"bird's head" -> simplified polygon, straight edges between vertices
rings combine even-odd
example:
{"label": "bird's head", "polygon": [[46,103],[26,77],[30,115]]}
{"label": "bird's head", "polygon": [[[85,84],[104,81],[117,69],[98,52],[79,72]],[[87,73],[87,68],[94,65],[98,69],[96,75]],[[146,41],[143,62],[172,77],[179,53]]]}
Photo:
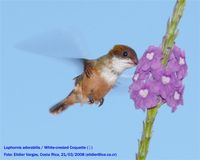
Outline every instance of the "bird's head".
{"label": "bird's head", "polygon": [[131,48],[125,45],[116,45],[110,50],[109,54],[111,58],[113,65],[116,69],[117,70],[120,72],[121,72],[126,69],[129,68],[130,68],[138,64],[138,59],[135,51]]}

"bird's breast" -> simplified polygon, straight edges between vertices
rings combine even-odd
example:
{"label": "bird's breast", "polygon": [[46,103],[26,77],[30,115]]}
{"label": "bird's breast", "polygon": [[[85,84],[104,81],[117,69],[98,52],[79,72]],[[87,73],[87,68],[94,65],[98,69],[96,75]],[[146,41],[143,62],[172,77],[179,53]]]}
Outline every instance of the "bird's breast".
{"label": "bird's breast", "polygon": [[105,82],[111,85],[114,85],[119,75],[118,72],[114,71],[111,67],[103,67],[101,70],[100,74],[101,78],[105,80]]}

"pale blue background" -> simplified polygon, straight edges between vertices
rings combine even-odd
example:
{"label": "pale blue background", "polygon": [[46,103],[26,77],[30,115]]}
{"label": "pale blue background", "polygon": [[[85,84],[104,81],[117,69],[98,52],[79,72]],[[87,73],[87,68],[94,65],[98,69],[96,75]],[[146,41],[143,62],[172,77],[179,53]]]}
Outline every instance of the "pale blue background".
{"label": "pale blue background", "polygon": [[[73,86],[72,78],[77,74],[73,69],[73,64],[65,64],[54,59],[20,50],[15,46],[22,41],[47,32],[57,31],[70,34],[75,40],[79,47],[81,54],[84,54],[91,58],[99,56],[106,53],[114,44],[121,43],[129,45],[137,51],[139,58],[150,44],[160,45],[163,36],[165,32],[167,20],[171,14],[175,1],[84,1],[55,1],[51,0],[39,1],[12,1],[6,0],[0,2],[0,15],[1,21],[0,25],[1,29],[0,40],[1,49],[0,54],[1,65],[0,112],[1,123],[0,140],[1,147],[4,145],[94,145],[94,152],[118,152],[117,160],[130,160],[135,158],[135,154],[138,148],[137,139],[140,138],[142,129],[142,121],[145,117],[145,113],[139,110],[135,110],[133,102],[129,98],[126,87],[121,93],[114,90],[107,95],[103,107],[99,108],[95,106],[91,107],[87,105],[82,106],[78,105],[71,108],[59,116],[55,117],[49,114],[48,110],[50,106],[63,98],[69,93]],[[200,29],[198,11],[200,8],[200,2],[195,0],[186,2],[187,4],[184,15],[179,26],[180,32],[176,41],[178,45],[185,49],[189,68],[189,73],[185,81],[184,106],[181,106],[175,113],[171,113],[170,108],[163,106],[159,111],[154,128],[153,137],[150,146],[148,157],[149,160],[195,160],[200,159],[200,114],[199,95],[200,87],[199,83],[200,75]],[[51,45],[59,46],[59,41],[55,40]],[[128,73],[135,73],[133,69]],[[60,46],[63,50],[67,49]]]}

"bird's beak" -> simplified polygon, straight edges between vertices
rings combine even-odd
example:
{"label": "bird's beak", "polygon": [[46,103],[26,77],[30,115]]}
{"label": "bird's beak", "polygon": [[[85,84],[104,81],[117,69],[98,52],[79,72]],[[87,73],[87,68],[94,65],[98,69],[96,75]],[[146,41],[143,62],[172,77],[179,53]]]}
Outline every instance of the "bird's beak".
{"label": "bird's beak", "polygon": [[136,58],[134,60],[134,64],[137,65],[138,63],[138,59],[136,55]]}
{"label": "bird's beak", "polygon": [[133,58],[134,65],[137,65],[139,61],[136,53],[135,52],[134,60]]}
{"label": "bird's beak", "polygon": [[132,65],[135,66],[138,64],[138,59],[136,55],[131,61],[131,62],[128,63]]}

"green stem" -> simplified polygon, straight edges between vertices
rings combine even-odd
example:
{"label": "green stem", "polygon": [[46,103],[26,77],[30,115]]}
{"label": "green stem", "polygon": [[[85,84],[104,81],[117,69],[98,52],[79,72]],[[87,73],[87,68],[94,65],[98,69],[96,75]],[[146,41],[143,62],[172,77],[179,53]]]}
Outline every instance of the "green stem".
{"label": "green stem", "polygon": [[176,38],[178,34],[177,27],[180,20],[183,14],[185,4],[185,0],[177,0],[176,4],[174,8],[173,14],[171,19],[168,20],[167,28],[166,33],[166,34],[163,39],[162,45],[162,49],[164,56],[164,57],[162,61],[163,64],[166,65],[168,61],[169,56],[169,52],[173,47],[175,42],[175,38]]}
{"label": "green stem", "polygon": [[[171,19],[169,19],[167,26],[167,30],[165,35],[163,39],[162,45],[163,57],[162,63],[163,65],[167,65],[170,53],[169,51],[173,48],[175,40],[175,37],[176,39],[178,33],[177,28],[177,26],[182,16],[184,9],[186,0],[177,0],[176,4],[174,8],[173,14]],[[159,102],[156,106],[150,109],[148,109],[146,119],[144,123],[143,121],[143,131],[142,136],[140,141],[139,139],[139,147],[138,152],[136,155],[136,160],[146,160],[146,158],[148,151],[150,140],[151,138],[153,125],[159,108],[160,108],[161,104]]]}
{"label": "green stem", "polygon": [[139,139],[139,147],[138,154],[136,156],[136,160],[145,160],[148,152],[148,148],[150,141],[151,136],[152,134],[152,130],[153,124],[159,108],[162,105],[158,104],[157,106],[148,110],[145,122],[143,122],[143,133],[141,139],[140,141]]}

